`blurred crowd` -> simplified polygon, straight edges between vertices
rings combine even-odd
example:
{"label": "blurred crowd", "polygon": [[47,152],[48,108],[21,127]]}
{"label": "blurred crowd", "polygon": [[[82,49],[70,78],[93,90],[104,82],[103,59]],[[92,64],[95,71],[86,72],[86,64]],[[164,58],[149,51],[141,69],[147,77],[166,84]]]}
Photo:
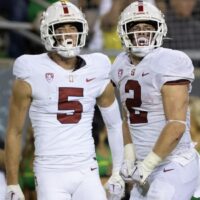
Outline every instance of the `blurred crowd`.
{"label": "blurred crowd", "polygon": [[[164,43],[164,47],[183,50],[200,50],[200,0],[146,0],[160,8],[165,15],[166,20],[168,27],[168,34]],[[71,2],[79,6],[85,14],[89,25],[89,34],[87,38],[87,43],[86,48],[91,51],[106,50],[120,50],[121,46],[120,41],[117,35],[116,30],[119,14],[127,5],[135,0],[71,0]],[[29,22],[31,25],[31,33],[33,33],[39,37],[39,23],[41,14],[47,5],[55,1],[56,0],[19,0],[17,1],[11,0],[0,1],[0,21],[4,19],[17,22]],[[0,56],[15,58],[25,53],[40,53],[44,51],[43,46],[30,39],[27,35],[22,33],[24,28],[14,30],[7,30],[0,28],[0,49],[1,51]],[[194,59],[194,66],[199,65],[199,61]]]}

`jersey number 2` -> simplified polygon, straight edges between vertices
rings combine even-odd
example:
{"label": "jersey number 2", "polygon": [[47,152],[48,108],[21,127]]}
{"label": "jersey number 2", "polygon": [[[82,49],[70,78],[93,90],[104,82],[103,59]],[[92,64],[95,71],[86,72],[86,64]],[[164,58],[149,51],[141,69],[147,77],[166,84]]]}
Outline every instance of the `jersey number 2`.
{"label": "jersey number 2", "polygon": [[73,114],[68,114],[58,113],[57,116],[57,120],[61,122],[59,123],[66,124],[72,124],[77,123],[80,121],[82,112],[83,112],[83,108],[82,104],[78,101],[74,100],[70,101],[67,99],[71,96],[78,97],[83,97],[83,88],[75,88],[61,87],[60,86],[59,91],[58,110],[70,110],[74,111]]}
{"label": "jersey number 2", "polygon": [[129,93],[130,90],[134,91],[134,97],[132,98],[127,98],[125,104],[126,102],[126,106],[130,114],[130,122],[131,124],[140,123],[147,123],[148,121],[147,116],[147,112],[145,111],[137,111],[132,107],[140,107],[142,103],[141,96],[141,87],[138,81],[134,80],[128,80],[125,86],[125,92],[128,93]]}

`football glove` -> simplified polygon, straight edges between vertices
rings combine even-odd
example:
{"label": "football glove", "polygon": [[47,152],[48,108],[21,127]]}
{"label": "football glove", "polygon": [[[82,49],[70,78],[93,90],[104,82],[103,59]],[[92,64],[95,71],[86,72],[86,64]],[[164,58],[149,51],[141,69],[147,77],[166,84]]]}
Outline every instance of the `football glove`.
{"label": "football glove", "polygon": [[25,200],[25,198],[21,189],[19,185],[8,185],[7,187],[6,196],[6,200]]}
{"label": "football glove", "polygon": [[131,175],[132,181],[141,185],[144,184],[148,176],[151,174],[152,170],[147,168],[146,167],[143,163],[144,162],[141,162],[137,161],[132,169],[132,173]]}
{"label": "football glove", "polygon": [[132,174],[131,176],[133,181],[140,184],[141,185],[143,185],[156,166],[161,163],[162,159],[156,154],[152,151],[151,151],[145,159],[141,162],[140,161],[136,162],[132,170]]}
{"label": "football glove", "polygon": [[133,170],[134,166],[134,162],[129,160],[124,160],[122,164],[122,166],[120,170],[120,175],[125,182],[133,182],[132,177]]}
{"label": "football glove", "polygon": [[124,160],[121,167],[120,172],[120,174],[122,178],[125,182],[132,182],[132,176],[131,178],[132,172],[132,170],[134,166],[135,160],[135,149],[133,144],[131,143],[124,146]]}
{"label": "football glove", "polygon": [[119,174],[120,173],[113,173],[111,177],[109,179],[105,186],[105,188],[108,194],[108,200],[121,200],[121,199],[124,195],[125,188],[125,184],[123,180]]}

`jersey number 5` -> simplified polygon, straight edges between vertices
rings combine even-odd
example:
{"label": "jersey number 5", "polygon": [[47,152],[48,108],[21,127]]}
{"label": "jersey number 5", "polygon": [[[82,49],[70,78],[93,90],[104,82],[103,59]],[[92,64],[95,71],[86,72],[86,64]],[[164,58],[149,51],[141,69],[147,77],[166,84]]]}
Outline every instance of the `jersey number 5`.
{"label": "jersey number 5", "polygon": [[132,98],[127,98],[125,104],[126,102],[126,106],[130,114],[130,122],[131,124],[140,123],[147,123],[148,121],[147,116],[147,112],[145,111],[137,111],[132,107],[140,107],[142,103],[141,96],[141,87],[138,81],[134,80],[128,80],[125,86],[125,92],[128,93],[129,93],[130,90],[134,91],[134,97]]}
{"label": "jersey number 5", "polygon": [[63,110],[67,111],[68,110],[72,110],[73,112],[73,114],[68,114],[58,113],[57,116],[57,120],[61,122],[59,123],[66,124],[72,124],[77,123],[80,121],[82,112],[83,112],[83,108],[82,104],[78,101],[74,100],[70,101],[67,99],[71,96],[78,97],[83,97],[83,88],[76,88],[60,87],[59,90],[58,109],[59,110]]}

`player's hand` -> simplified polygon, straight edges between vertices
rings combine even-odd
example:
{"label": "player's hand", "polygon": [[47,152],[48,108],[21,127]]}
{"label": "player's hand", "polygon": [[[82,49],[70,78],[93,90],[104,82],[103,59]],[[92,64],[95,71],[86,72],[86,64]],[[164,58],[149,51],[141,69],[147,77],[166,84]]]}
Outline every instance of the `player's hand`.
{"label": "player's hand", "polygon": [[122,164],[122,166],[120,170],[120,175],[125,182],[133,182],[132,178],[133,168],[134,166],[134,162],[130,160],[124,160]]}
{"label": "player's hand", "polygon": [[143,196],[145,196],[148,191],[150,186],[148,180],[147,180],[149,175],[151,174],[153,170],[152,169],[148,169],[144,164],[143,162],[138,162],[140,161],[136,162],[132,170],[132,173],[131,178],[132,176],[132,181],[137,185],[135,186],[139,188],[138,189]]}
{"label": "player's hand", "polygon": [[131,178],[132,173],[132,169],[133,169],[136,158],[135,152],[135,148],[133,143],[129,143],[124,146],[124,160],[121,167],[120,172],[120,174],[122,178],[125,182],[132,182],[132,176]]}
{"label": "player's hand", "polygon": [[141,185],[143,185],[147,180],[148,176],[152,173],[152,169],[147,168],[144,164],[143,162],[137,161],[136,163],[135,161],[134,167],[132,169],[132,173],[131,175],[133,182],[137,183]]}
{"label": "player's hand", "polygon": [[113,173],[111,177],[109,179],[105,186],[106,189],[108,194],[108,200],[121,200],[121,199],[124,195],[125,188],[125,184],[123,180],[119,174],[120,173]]}
{"label": "player's hand", "polygon": [[162,158],[152,151],[145,157],[145,158],[142,162],[138,161],[139,162],[135,162],[135,164],[132,170],[132,177],[133,181],[137,182],[142,185],[143,184],[144,184],[147,179],[147,178],[152,172],[156,166],[157,166],[162,162]]}
{"label": "player's hand", "polygon": [[8,185],[7,187],[6,196],[6,200],[25,200],[25,198],[21,189],[19,185]]}

